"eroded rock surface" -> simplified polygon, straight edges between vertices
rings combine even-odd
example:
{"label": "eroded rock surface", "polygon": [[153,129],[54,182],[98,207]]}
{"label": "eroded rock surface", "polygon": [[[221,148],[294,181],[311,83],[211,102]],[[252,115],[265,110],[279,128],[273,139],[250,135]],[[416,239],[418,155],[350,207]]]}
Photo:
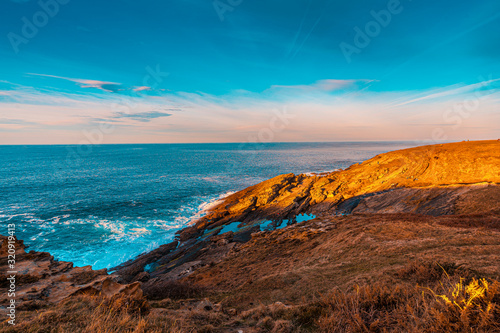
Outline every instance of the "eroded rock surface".
{"label": "eroded rock surface", "polygon": [[[23,241],[15,239],[15,253],[15,287],[15,299],[19,309],[37,307],[44,305],[58,302],[70,296],[83,293],[88,294],[99,294],[109,296],[123,294],[140,297],[142,293],[139,283],[128,284],[124,285],[117,282],[107,273],[106,269],[98,270],[92,270],[91,266],[79,267],[74,267],[72,262],[57,261],[48,253],[31,251],[27,254]],[[2,274],[0,278],[0,307],[4,307],[9,303],[8,292],[11,284],[7,279],[11,270],[8,265],[8,237],[0,235],[0,270]]]}

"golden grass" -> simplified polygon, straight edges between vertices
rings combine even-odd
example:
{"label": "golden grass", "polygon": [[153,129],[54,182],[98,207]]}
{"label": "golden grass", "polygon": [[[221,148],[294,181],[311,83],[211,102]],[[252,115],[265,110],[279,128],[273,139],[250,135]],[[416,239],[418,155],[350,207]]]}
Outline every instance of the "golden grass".
{"label": "golden grass", "polygon": [[302,301],[289,306],[279,302],[252,305],[242,311],[218,306],[204,307],[201,299],[188,299],[153,301],[127,296],[114,297],[110,299],[99,296],[82,295],[69,298],[58,304],[30,310],[18,311],[17,326],[2,325],[0,332],[108,333],[117,332],[137,333],[148,332],[238,332],[273,332],[277,333],[298,332],[500,332],[500,282],[480,277],[477,272],[452,264],[442,264],[414,261],[394,273],[394,279],[354,286],[347,290],[336,288],[312,301]]}
{"label": "golden grass", "polygon": [[390,285],[370,285],[356,288],[351,293],[344,293],[338,290],[332,293],[322,301],[322,305],[328,308],[318,320],[318,330],[324,332],[500,332],[500,283],[496,281],[489,281],[485,279],[451,277],[445,273],[446,277],[429,287],[415,286],[402,284]]}
{"label": "golden grass", "polygon": [[500,330],[500,325],[499,321],[500,317],[500,283],[497,281],[490,282],[485,279],[477,279],[473,278],[468,284],[462,278],[454,284],[449,282],[445,285],[441,285],[442,293],[440,294],[430,290],[431,294],[437,298],[442,304],[442,310],[436,318],[437,323],[444,328],[454,328],[457,330],[469,331],[477,329],[487,331]]}
{"label": "golden grass", "polygon": [[4,324],[0,332],[21,332],[25,333],[38,332],[83,332],[87,333],[122,332],[183,332],[175,319],[155,316],[151,313],[149,303],[145,300],[124,296],[109,298],[97,296],[81,295],[67,299],[59,304],[34,311],[19,311],[15,326]]}

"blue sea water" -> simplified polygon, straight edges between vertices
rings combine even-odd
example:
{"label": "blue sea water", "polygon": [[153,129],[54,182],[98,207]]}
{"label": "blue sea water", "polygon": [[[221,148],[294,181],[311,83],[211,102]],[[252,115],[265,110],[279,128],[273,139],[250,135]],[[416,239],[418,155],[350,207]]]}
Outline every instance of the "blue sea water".
{"label": "blue sea water", "polygon": [[7,224],[16,224],[16,235],[25,241],[30,250],[51,252],[56,259],[74,262],[76,266],[91,265],[96,269],[113,267],[146,251],[173,240],[175,232],[203,214],[203,210],[226,195],[283,173],[301,173],[329,171],[350,166],[387,151],[415,146],[412,142],[363,142],[357,143],[287,143],[253,144],[188,144],[104,145],[83,147],[58,145],[50,146],[0,146],[0,234],[7,234]]}

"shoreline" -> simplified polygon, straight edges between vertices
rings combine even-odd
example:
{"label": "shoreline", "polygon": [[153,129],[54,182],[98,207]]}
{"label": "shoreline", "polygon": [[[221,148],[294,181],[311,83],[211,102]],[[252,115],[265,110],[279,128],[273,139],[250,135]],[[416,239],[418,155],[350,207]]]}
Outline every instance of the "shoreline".
{"label": "shoreline", "polygon": [[[420,328],[438,322],[433,313],[466,326],[492,328],[495,322],[480,323],[470,316],[467,322],[460,322],[460,316],[449,317],[452,310],[435,295],[453,295],[453,288],[458,282],[470,286],[478,281],[500,287],[500,269],[498,262],[500,243],[500,141],[486,141],[422,147],[386,153],[341,171],[311,177],[291,174],[281,175],[227,196],[209,207],[206,215],[177,232],[175,240],[117,266],[111,274],[105,270],[95,271],[88,267],[73,267],[72,263],[55,261],[50,254],[38,252],[20,253],[19,262],[24,273],[19,276],[19,312],[24,316],[33,316],[33,322],[43,325],[34,309],[43,313],[49,309],[62,313],[75,301],[83,309],[91,309],[94,302],[140,304],[137,317],[152,327],[162,318],[171,326],[187,332],[203,327],[212,332],[246,331],[259,332],[265,327],[301,332],[329,330],[358,322],[370,328],[381,321],[403,323],[412,322]],[[376,310],[373,317],[356,317],[363,309],[364,303]],[[485,311],[488,306],[498,309],[496,303],[481,303],[475,311]],[[88,318],[87,310],[80,310],[75,318]],[[338,312],[334,304],[344,304],[346,312]],[[421,312],[421,303],[433,311]],[[395,301],[381,304],[379,300],[388,298]],[[0,308],[5,305],[6,299],[0,299]],[[422,295],[422,286],[430,292]],[[343,324],[335,318],[346,318]],[[2,239],[2,252],[7,243]],[[401,323],[397,329],[406,330]],[[355,303],[363,296],[362,304]]]}

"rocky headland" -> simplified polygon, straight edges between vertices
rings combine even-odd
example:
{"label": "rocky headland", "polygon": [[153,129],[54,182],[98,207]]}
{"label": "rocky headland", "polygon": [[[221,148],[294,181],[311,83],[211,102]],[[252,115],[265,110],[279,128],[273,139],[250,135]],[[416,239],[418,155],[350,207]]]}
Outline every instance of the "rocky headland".
{"label": "rocky headland", "polygon": [[[463,331],[492,332],[500,328],[500,288],[496,282],[500,274],[500,141],[477,141],[433,145],[385,153],[347,169],[319,175],[281,175],[228,196],[192,225],[178,232],[176,241],[124,263],[110,272],[93,270],[89,267],[75,268],[71,264],[56,261],[47,253],[25,252],[21,245],[19,278],[20,324],[25,319],[31,326],[46,329],[42,316],[48,311],[63,322],[61,331],[92,331],[76,317],[64,316],[64,310],[78,308],[83,315],[105,318],[106,313],[87,310],[96,299],[112,308],[117,304],[135,304],[133,313],[116,310],[123,322],[121,326],[111,319],[101,321],[107,331],[208,332],[291,332],[314,331],[336,332],[391,331]],[[450,301],[457,283],[481,285],[482,281],[489,281],[482,292],[484,297],[464,306],[453,307],[461,300]],[[1,256],[0,264],[6,272],[6,256]],[[7,244],[2,238],[2,252]],[[0,298],[0,306],[8,300]]]}

